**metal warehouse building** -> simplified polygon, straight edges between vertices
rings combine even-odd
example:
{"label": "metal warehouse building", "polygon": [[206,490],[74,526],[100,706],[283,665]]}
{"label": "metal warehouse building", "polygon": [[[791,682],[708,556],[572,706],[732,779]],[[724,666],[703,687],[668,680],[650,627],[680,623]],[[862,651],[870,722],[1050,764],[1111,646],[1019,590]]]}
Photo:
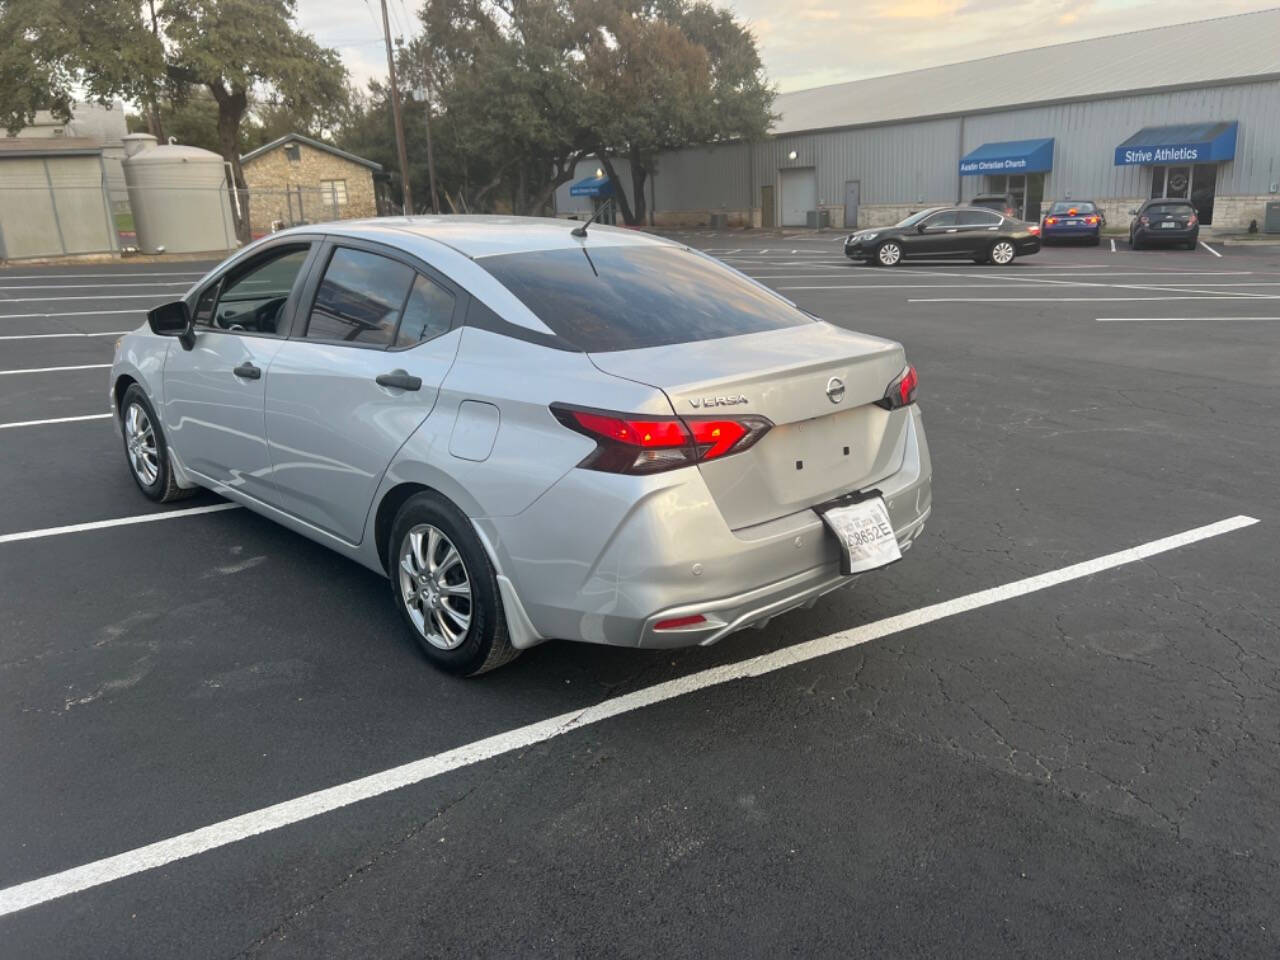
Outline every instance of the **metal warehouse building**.
{"label": "metal warehouse building", "polygon": [[[1010,193],[1022,217],[1038,219],[1042,200],[1095,199],[1113,224],[1128,223],[1128,210],[1147,197],[1191,197],[1204,224],[1231,231],[1264,226],[1267,201],[1280,201],[1280,8],[1135,32],[783,94],[775,102],[776,121],[770,139],[685,149],[661,155],[647,187],[655,225],[866,226],[889,224],[924,206],[968,200],[981,193]],[[594,159],[579,165],[576,181],[557,190],[557,212],[563,216],[583,216],[611,191]],[[623,161],[616,168],[629,189],[629,174]]]}

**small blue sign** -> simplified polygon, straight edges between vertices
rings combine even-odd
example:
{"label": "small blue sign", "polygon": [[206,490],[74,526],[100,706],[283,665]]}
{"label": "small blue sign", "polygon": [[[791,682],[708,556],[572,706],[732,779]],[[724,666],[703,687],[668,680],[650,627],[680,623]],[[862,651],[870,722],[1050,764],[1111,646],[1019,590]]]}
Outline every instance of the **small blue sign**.
{"label": "small blue sign", "polygon": [[1114,165],[1138,165],[1216,163],[1233,159],[1239,122],[1232,121],[1143,128],[1115,149]]}
{"label": "small blue sign", "polygon": [[610,196],[612,192],[612,185],[610,179],[606,176],[599,177],[588,177],[572,184],[570,188],[570,196],[576,196],[595,197]]}

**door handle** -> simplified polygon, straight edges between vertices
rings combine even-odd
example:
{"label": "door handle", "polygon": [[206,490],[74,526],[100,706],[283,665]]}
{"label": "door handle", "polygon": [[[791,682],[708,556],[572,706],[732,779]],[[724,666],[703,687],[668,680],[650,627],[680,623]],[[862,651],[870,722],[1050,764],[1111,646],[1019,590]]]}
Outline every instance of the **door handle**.
{"label": "door handle", "polygon": [[389,373],[380,374],[374,380],[379,386],[417,392],[422,386],[422,381],[420,377],[409,375],[405,370],[396,370]]}
{"label": "door handle", "polygon": [[246,379],[256,380],[261,378],[262,370],[251,362],[246,362],[234,368],[233,372],[235,376]]}

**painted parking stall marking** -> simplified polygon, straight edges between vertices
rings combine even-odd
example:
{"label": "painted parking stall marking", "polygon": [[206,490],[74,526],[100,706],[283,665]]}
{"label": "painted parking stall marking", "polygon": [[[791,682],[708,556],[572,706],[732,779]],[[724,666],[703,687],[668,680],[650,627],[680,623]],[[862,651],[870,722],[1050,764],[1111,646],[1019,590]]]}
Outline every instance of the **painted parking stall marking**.
{"label": "painted parking stall marking", "polygon": [[146,514],[4,534],[0,534],[0,544],[40,539],[125,526],[169,520],[239,509],[241,505],[233,503],[221,503],[212,505],[170,510]]}
{"label": "painted parking stall marking", "polygon": [[[760,677],[797,664],[847,650],[881,638],[1094,575],[1254,525],[1258,519],[1238,515],[1148,543],[955,598],[742,661],[704,670],[549,718],[361,778],[291,799],[116,855],[0,890],[0,915],[5,915],[147,871],[296,823],[558,737],[646,707],[742,679]],[[201,509],[206,512],[235,505]]]}

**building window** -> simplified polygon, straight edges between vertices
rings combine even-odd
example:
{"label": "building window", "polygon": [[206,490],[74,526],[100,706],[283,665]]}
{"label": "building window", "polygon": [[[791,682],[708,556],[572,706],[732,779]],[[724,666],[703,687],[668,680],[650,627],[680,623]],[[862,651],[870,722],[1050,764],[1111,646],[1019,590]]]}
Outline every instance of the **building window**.
{"label": "building window", "polygon": [[287,160],[292,163],[300,163],[300,146],[295,143],[285,145],[284,150]]}
{"label": "building window", "polygon": [[320,180],[321,195],[324,201],[331,203],[336,202],[339,206],[346,205],[348,200],[346,179]]}

